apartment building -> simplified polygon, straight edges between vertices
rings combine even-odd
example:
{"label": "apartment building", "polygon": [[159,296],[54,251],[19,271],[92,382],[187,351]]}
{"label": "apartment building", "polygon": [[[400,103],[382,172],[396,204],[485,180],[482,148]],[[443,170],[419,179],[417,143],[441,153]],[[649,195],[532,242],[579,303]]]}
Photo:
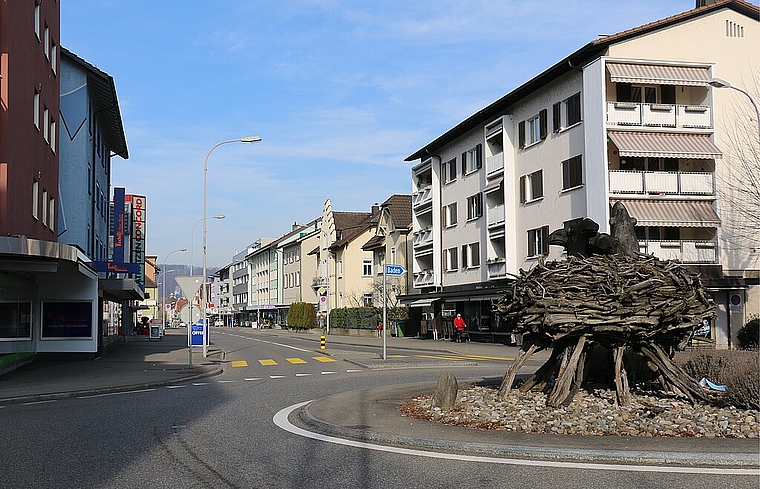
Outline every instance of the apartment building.
{"label": "apartment building", "polygon": [[[741,1],[725,0],[699,3],[695,9],[592,41],[408,156],[412,169],[414,249],[413,274],[415,291],[403,300],[420,306],[425,320],[441,317],[444,323],[457,313],[462,313],[472,334],[489,340],[508,338],[509,331],[491,312],[493,301],[501,297],[509,277],[533,266],[540,258],[560,259],[564,250],[548,246],[548,233],[583,217],[593,218],[608,233],[611,205],[622,201],[636,221],[641,252],[681,261],[700,273],[719,310],[711,335],[719,347],[731,347],[750,310],[758,311],[759,232],[734,232],[737,219],[753,203],[741,200],[746,154],[758,154],[757,121],[746,95],[736,90],[717,88],[723,79],[737,86],[757,80],[760,39],[757,6]],[[423,320],[421,332],[431,325]]]}

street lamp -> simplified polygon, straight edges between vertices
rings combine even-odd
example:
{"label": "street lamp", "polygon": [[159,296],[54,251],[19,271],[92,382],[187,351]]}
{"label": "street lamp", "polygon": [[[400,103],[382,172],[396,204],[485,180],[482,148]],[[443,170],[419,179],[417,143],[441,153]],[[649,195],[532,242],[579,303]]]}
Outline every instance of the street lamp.
{"label": "street lamp", "polygon": [[760,136],[760,111],[758,108],[758,106],[750,94],[746,91],[732,85],[728,82],[722,79],[718,78],[713,78],[708,82],[710,86],[717,88],[727,88],[732,89],[743,94],[748,98],[754,109],[756,114],[756,122],[758,126],[758,133]]}
{"label": "street lamp", "polygon": [[[193,276],[193,272],[194,262],[193,258],[194,240],[194,232],[195,226],[203,220],[214,219],[218,220],[225,219],[226,216],[219,214],[220,215],[215,215],[207,217],[200,218],[193,224],[191,234],[191,248],[190,271],[190,276]],[[191,321],[192,323],[192,316]]]}
{"label": "street lamp", "polygon": [[188,250],[185,248],[179,248],[181,249],[176,249],[168,253],[164,258],[162,270],[163,273],[162,300],[161,302],[163,311],[162,312],[162,324],[165,330],[166,326],[166,313],[165,300],[166,278],[166,262],[170,255],[177,252],[184,252]]}
{"label": "street lamp", "polygon": [[207,234],[206,220],[207,176],[207,169],[209,157],[214,150],[221,145],[233,143],[250,143],[259,142],[263,139],[259,136],[248,136],[241,138],[222,141],[211,147],[206,156],[204,161],[203,176],[203,233],[202,237],[203,255],[203,274],[201,291],[201,313],[203,332],[203,353],[204,359],[207,355],[206,326],[206,305],[207,301],[206,292],[206,276],[207,272],[206,268],[207,248],[206,244]]}

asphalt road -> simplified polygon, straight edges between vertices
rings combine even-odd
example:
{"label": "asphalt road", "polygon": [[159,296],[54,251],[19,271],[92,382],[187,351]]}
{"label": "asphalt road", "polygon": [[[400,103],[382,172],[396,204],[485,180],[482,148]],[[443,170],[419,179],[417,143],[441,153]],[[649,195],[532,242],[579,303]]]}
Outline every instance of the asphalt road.
{"label": "asphalt road", "polygon": [[[578,464],[578,468],[558,468],[535,465],[507,465],[432,458],[339,445],[305,438],[282,430],[273,423],[275,413],[293,404],[347,391],[415,382],[434,381],[444,368],[389,370],[365,370],[343,360],[333,361],[314,350],[314,344],[293,338],[274,338],[253,332],[215,335],[214,342],[226,352],[224,374],[203,381],[143,391],[26,405],[10,405],[0,410],[0,430],[4,442],[0,451],[0,488],[326,488],[503,488],[515,486],[537,488],[687,488],[691,489],[758,488],[758,478],[681,473],[608,471]],[[460,369],[460,376],[473,378],[501,376],[507,363],[494,361]],[[388,354],[414,354],[408,351]]]}

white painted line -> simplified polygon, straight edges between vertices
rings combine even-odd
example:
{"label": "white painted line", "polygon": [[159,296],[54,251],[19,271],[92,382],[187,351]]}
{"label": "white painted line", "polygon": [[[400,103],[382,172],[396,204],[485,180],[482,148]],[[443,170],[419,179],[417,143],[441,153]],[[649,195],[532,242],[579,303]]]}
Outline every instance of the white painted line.
{"label": "white painted line", "polygon": [[237,381],[233,380],[219,380],[216,382],[221,383],[234,383]]}
{"label": "white painted line", "polygon": [[130,391],[120,392],[107,393],[85,396],[77,396],[78,399],[83,399],[103,397],[113,396],[120,395],[128,394],[141,393],[155,391],[155,388],[149,388],[151,389],[146,389]]}
{"label": "white painted line", "polygon": [[296,377],[301,377],[313,375],[310,373],[295,373]]}
{"label": "white painted line", "polygon": [[166,386],[167,389],[172,389],[185,388],[188,386],[184,385],[169,385],[171,386]]}
{"label": "white painted line", "polygon": [[345,371],[348,373],[352,373],[359,372],[363,371],[360,369],[349,369]]}
{"label": "white painted line", "polygon": [[207,382],[198,382],[196,383],[192,383],[193,386],[200,386],[206,385],[210,384]]}
{"label": "white painted line", "polygon": [[270,379],[278,379],[285,378],[285,376],[283,375],[270,375]]}
{"label": "white painted line", "polygon": [[244,378],[245,381],[253,381],[262,380],[262,378]]}
{"label": "white painted line", "polygon": [[22,405],[30,405],[41,404],[57,402],[58,401],[54,399],[52,400],[34,401],[32,402],[22,403]]}
{"label": "white painted line", "polygon": [[308,431],[298,427],[289,422],[288,417],[290,413],[313,401],[305,401],[282,409],[273,416],[273,423],[280,428],[291,433],[316,440],[335,444],[392,453],[425,457],[439,459],[524,466],[613,471],[700,474],[758,476],[760,472],[756,469],[705,467],[653,466],[574,462],[566,462],[546,460],[529,460],[448,453],[432,452],[416,449],[379,445],[360,441],[345,439]]}
{"label": "white painted line", "polygon": [[322,371],[321,374],[324,375],[334,374],[337,372],[333,371]]}

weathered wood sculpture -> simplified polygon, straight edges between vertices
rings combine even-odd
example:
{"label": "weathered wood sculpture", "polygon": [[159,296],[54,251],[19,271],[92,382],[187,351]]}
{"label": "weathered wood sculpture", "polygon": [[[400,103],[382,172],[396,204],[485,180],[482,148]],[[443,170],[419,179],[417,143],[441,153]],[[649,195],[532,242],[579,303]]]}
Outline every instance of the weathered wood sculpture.
{"label": "weathered wood sculpture", "polygon": [[713,316],[713,304],[704,291],[699,280],[678,263],[640,254],[633,228],[636,222],[618,202],[613,208],[611,220],[612,235],[598,234],[598,225],[588,218],[550,234],[550,244],[560,244],[566,247],[568,258],[562,261],[540,262],[528,272],[521,270],[510,291],[497,303],[496,314],[515,325],[515,332],[524,334],[523,346],[520,353],[503,377],[500,390],[501,398],[507,398],[519,369],[535,352],[553,345],[552,355],[519,389],[524,392],[534,388],[544,388],[554,376],[555,381],[547,400],[548,405],[556,407],[568,404],[587,379],[591,349],[597,344],[611,351],[618,404],[624,406],[630,404],[630,394],[624,360],[626,350],[642,356],[651,369],[656,372],[663,389],[684,395],[692,402],[707,399],[695,380],[671,361],[673,352],[683,348],[702,319]]}

